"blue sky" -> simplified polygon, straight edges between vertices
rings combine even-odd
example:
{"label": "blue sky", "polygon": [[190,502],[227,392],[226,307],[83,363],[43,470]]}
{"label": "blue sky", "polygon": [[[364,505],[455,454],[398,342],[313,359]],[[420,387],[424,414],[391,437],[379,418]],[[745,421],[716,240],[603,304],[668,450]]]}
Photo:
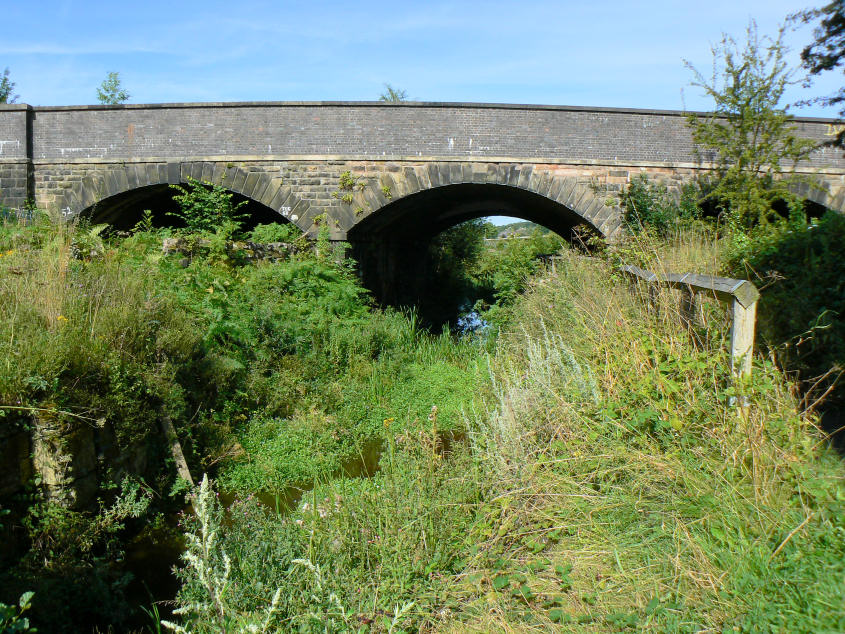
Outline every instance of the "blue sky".
{"label": "blue sky", "polygon": [[[96,103],[96,88],[109,71],[119,71],[132,103],[187,101],[304,100],[375,100],[387,82],[406,90],[410,98],[425,101],[473,101],[704,110],[711,105],[690,83],[691,75],[682,62],[683,57],[705,72],[711,65],[710,47],[725,32],[741,37],[750,17],[756,18],[760,33],[773,33],[787,14],[808,7],[807,3],[778,0],[687,2],[612,1],[412,2],[287,2],[263,0],[228,2],[181,0],[136,2],[64,0],[3,0],[3,40],[0,46],[0,69],[8,66],[21,101],[35,105]],[[810,90],[797,87],[789,96],[791,101],[834,91],[843,80],[840,74],[822,79]],[[809,28],[788,35],[794,58],[810,38]],[[808,116],[835,116],[835,112],[815,107],[794,112]]]}

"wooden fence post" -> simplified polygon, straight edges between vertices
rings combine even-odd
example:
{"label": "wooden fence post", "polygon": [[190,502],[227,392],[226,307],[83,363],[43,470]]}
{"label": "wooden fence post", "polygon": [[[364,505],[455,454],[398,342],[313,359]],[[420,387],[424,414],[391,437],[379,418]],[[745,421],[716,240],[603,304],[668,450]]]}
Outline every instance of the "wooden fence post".
{"label": "wooden fence post", "polygon": [[755,301],[746,306],[742,305],[739,300],[735,298],[732,303],[731,353],[731,367],[733,374],[740,377],[750,375],[751,371],[755,331],[756,312],[757,302]]}

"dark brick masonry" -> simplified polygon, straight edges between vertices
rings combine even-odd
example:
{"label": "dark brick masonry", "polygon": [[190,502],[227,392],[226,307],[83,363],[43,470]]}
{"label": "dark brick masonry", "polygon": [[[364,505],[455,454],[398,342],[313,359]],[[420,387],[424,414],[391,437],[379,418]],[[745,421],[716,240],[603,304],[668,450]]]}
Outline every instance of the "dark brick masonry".
{"label": "dark brick masonry", "polygon": [[[326,211],[333,220],[337,238],[392,199],[440,185],[471,182],[515,186],[558,200],[607,234],[618,227],[618,211],[608,196],[641,171],[676,184],[700,170],[682,112],[499,104],[338,102],[289,102],[281,103],[229,103],[43,107],[0,105],[0,204],[14,208],[30,197],[43,207],[79,212],[110,196],[145,185],[176,182],[188,175],[218,182],[274,208],[306,230],[313,230],[313,218]],[[802,168],[820,171],[824,189],[806,195],[837,210],[845,208],[845,161],[839,152],[823,148]],[[331,196],[341,172],[348,169],[361,177],[366,189],[356,193],[353,205],[345,205]],[[836,131],[833,120],[799,118],[796,123],[802,135],[823,141]]]}

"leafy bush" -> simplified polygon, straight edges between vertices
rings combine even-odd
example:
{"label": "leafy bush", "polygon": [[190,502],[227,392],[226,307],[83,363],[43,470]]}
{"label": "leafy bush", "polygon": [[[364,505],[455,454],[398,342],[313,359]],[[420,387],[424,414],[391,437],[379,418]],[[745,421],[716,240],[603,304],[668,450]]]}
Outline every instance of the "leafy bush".
{"label": "leafy bush", "polygon": [[[810,385],[814,378],[829,373],[827,378],[816,385],[815,394],[807,396],[807,403],[835,384],[845,365],[845,323],[842,318],[845,313],[845,260],[842,256],[842,246],[845,242],[845,216],[831,211],[816,222],[785,225],[778,231],[760,232],[746,242],[744,250],[735,252],[731,266],[735,274],[756,279],[762,288],[758,330],[764,342],[773,349],[786,368],[795,371]],[[836,397],[840,402],[845,396],[845,389],[839,387]]]}
{"label": "leafy bush", "polygon": [[258,243],[275,243],[279,242],[286,243],[294,242],[298,239],[302,238],[303,235],[300,229],[292,223],[272,223],[268,224],[259,224],[248,234],[247,240]]}
{"label": "leafy bush", "polygon": [[245,214],[238,212],[246,204],[246,200],[236,204],[232,202],[233,194],[222,186],[209,183],[203,183],[189,177],[186,187],[175,183],[171,187],[180,193],[173,195],[173,200],[177,202],[180,209],[169,214],[185,223],[185,232],[192,233],[213,233],[219,228],[230,222],[238,229],[245,218]]}
{"label": "leafy bush", "polygon": [[38,631],[34,628],[30,627],[30,623],[28,617],[21,616],[31,608],[31,600],[35,593],[30,591],[21,595],[17,606],[0,603],[0,632],[6,633],[25,632],[33,632]]}
{"label": "leafy bush", "polygon": [[650,182],[646,174],[640,174],[632,179],[622,195],[622,204],[625,210],[624,217],[626,226],[635,233],[649,227],[664,235],[680,222],[691,220],[700,217],[701,213],[697,200],[697,191],[695,185],[687,184],[682,186],[680,198],[676,200],[663,182]]}
{"label": "leafy bush", "polygon": [[[128,521],[143,516],[147,511],[153,494],[138,482],[127,478],[111,504],[102,503],[96,513],[70,510],[50,501],[34,504],[25,520],[31,547],[18,564],[0,573],[0,586],[4,595],[30,587],[39,598],[31,615],[31,621],[41,631],[58,632],[78,632],[81,627],[106,621],[118,626],[127,625],[133,615],[125,594],[129,576],[113,564],[123,556],[122,534]],[[0,625],[9,613],[0,609]]]}
{"label": "leafy bush", "polygon": [[492,292],[492,303],[500,309],[514,304],[522,292],[527,288],[530,279],[542,269],[542,256],[549,256],[558,252],[564,244],[564,240],[556,234],[536,231],[527,239],[515,237],[500,241],[484,251],[474,275],[475,279]]}

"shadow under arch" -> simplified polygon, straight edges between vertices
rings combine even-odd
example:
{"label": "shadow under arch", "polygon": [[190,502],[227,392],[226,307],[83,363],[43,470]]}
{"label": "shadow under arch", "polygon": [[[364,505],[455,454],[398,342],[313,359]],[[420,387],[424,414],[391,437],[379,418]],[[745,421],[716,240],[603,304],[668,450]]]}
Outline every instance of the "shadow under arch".
{"label": "shadow under arch", "polygon": [[[578,178],[557,173],[543,166],[524,164],[489,164],[466,162],[431,162],[424,165],[410,166],[382,173],[351,193],[352,200],[336,212],[337,227],[356,240],[369,228],[383,224],[382,216],[394,214],[403,207],[429,203],[431,197],[447,201],[451,206],[451,201],[461,197],[461,192],[470,192],[466,204],[471,205],[473,198],[480,203],[520,208],[522,214],[531,212],[533,204],[553,212],[547,215],[547,222],[558,225],[570,219],[570,224],[584,224],[608,240],[614,240],[622,231],[622,211]],[[466,206],[467,219],[473,214]],[[577,216],[578,222],[571,221]]]}
{"label": "shadow under arch", "polygon": [[97,222],[107,222],[121,226],[134,223],[122,221],[122,213],[128,213],[130,209],[137,209],[139,215],[144,208],[142,204],[159,204],[166,199],[166,192],[174,193],[169,185],[187,183],[190,179],[222,186],[235,194],[238,200],[246,200],[265,222],[293,222],[305,233],[312,223],[305,221],[310,205],[293,193],[290,187],[284,185],[281,178],[271,172],[254,170],[228,163],[188,162],[164,164],[141,163],[118,165],[94,172],[75,182],[61,194],[51,206],[69,216],[86,214]]}
{"label": "shadow under arch", "polygon": [[806,202],[810,203],[820,208],[841,213],[845,213],[845,188],[840,188],[835,196],[831,191],[831,183],[829,179],[822,178],[816,182],[809,178],[806,180],[797,182],[790,184],[789,190],[800,197]]}
{"label": "shadow under arch", "polygon": [[[585,223],[592,225],[581,214],[554,200],[528,190],[504,185],[463,183],[431,188],[397,199],[364,218],[348,232],[347,237],[351,243],[382,240],[389,236],[411,239],[417,238],[426,240],[451,227],[472,219],[489,216],[508,216],[527,220],[544,226],[564,237],[568,237],[574,227]],[[590,226],[598,234],[598,227]]]}
{"label": "shadow under arch", "polygon": [[[93,224],[106,223],[114,229],[126,231],[132,229],[142,218],[146,210],[151,211],[153,225],[157,227],[179,227],[183,225],[182,220],[173,213],[179,210],[179,204],[172,197],[180,193],[168,184],[157,184],[128,190],[106,198],[83,210],[79,215]],[[288,220],[267,206],[231,191],[233,205],[242,205],[237,212],[244,215],[243,229],[248,230],[259,224],[281,223],[288,224]],[[179,185],[185,186],[186,182]]]}
{"label": "shadow under arch", "polygon": [[571,239],[575,227],[586,227],[591,234],[601,235],[595,227],[586,222],[583,215],[552,199],[522,188],[487,183],[461,183],[430,188],[392,201],[360,221],[346,233],[364,285],[371,290],[379,303],[396,306],[419,306],[426,293],[432,273],[428,250],[433,239],[444,231],[470,220],[492,216],[507,216],[529,221],[547,228],[567,240]]}

